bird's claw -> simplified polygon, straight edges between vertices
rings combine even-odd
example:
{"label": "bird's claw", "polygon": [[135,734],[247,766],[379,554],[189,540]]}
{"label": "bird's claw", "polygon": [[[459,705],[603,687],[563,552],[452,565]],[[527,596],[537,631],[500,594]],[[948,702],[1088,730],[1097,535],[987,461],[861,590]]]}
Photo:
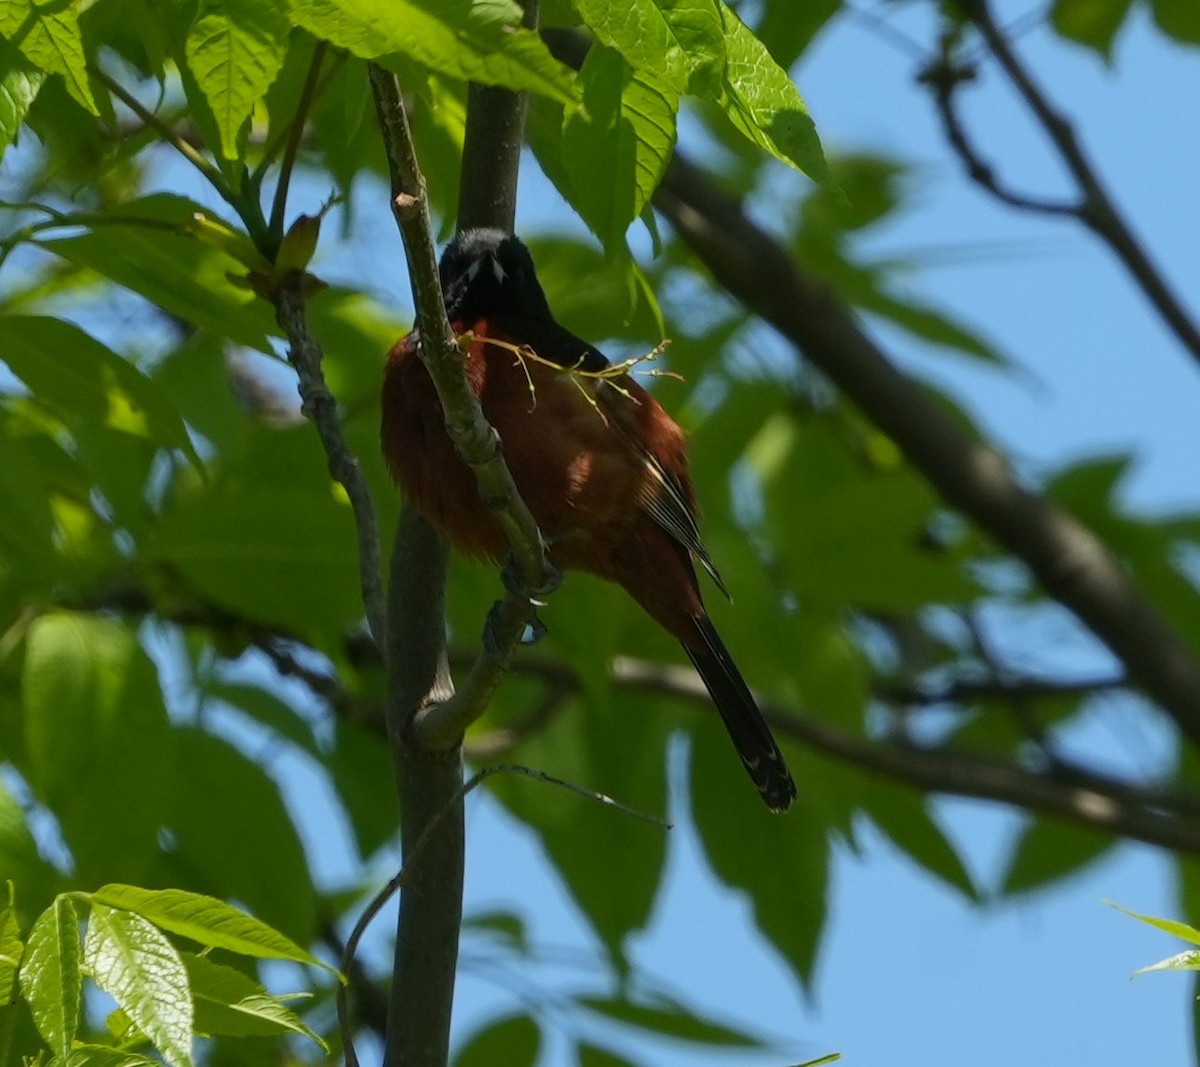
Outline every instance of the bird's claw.
{"label": "bird's claw", "polygon": [[[496,601],[489,610],[483,630],[482,639],[485,648],[491,655],[498,656],[502,651],[499,633],[504,601]],[[525,629],[518,641],[519,644],[531,646],[539,642],[549,631],[538,615],[534,614],[526,625]]]}
{"label": "bird's claw", "polygon": [[560,571],[547,561],[540,584],[533,586],[529,585],[522,574],[520,566],[514,556],[509,552],[501,569],[501,578],[505,588],[509,593],[526,599],[536,606],[544,606],[544,599],[560,587],[563,579]]}

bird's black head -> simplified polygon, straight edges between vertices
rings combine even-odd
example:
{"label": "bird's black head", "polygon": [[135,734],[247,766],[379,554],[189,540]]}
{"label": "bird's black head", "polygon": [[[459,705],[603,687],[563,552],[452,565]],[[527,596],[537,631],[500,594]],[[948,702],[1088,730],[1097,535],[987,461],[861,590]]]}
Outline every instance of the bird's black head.
{"label": "bird's black head", "polygon": [[440,276],[449,320],[469,325],[482,316],[501,313],[548,320],[552,317],[545,295],[537,278],[532,258],[526,245],[515,236],[496,229],[472,229],[458,233],[445,250],[440,261]]}

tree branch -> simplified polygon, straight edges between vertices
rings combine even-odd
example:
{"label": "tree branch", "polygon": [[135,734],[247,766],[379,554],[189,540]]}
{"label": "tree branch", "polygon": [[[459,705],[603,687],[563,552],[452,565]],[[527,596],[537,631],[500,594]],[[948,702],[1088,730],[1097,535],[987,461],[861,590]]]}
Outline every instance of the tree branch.
{"label": "tree branch", "polygon": [[929,86],[948,142],[963,163],[969,178],[1001,202],[1028,212],[1085,220],[1083,203],[1054,201],[1015,192],[1000,182],[993,169],[976,151],[961,121],[956,105],[957,89],[966,82],[974,80],[975,74],[973,69],[955,65],[949,56],[945,54],[921,70],[918,80]]}
{"label": "tree branch", "polygon": [[280,282],[275,292],[276,317],[289,342],[288,359],[297,372],[303,412],[315,425],[326,453],[330,475],[343,486],[351,503],[357,536],[360,588],[371,635],[382,650],[386,643],[386,607],[381,572],[381,558],[378,522],[374,502],[361,467],[342,434],[335,400],[326,384],[321,366],[322,352],[308,330],[305,312],[304,281],[300,272],[292,272]]}
{"label": "tree branch", "polygon": [[1200,665],[1193,650],[1162,618],[1099,539],[1069,514],[1020,485],[1001,455],[967,434],[919,386],[896,369],[858,324],[850,310],[831,289],[804,273],[783,247],[744,214],[739,202],[720,190],[678,151],[653,201],[720,284],[797,346],[881,428],[946,499],[1029,567],[1049,594],[1072,610],[1123,662],[1130,678],[1163,707],[1192,742],[1200,745]]}
{"label": "tree branch", "polygon": [[[503,459],[499,438],[487,422],[463,372],[461,353],[445,313],[423,180],[415,155],[395,76],[372,64],[370,70],[393,175],[393,210],[403,235],[418,314],[422,358],[428,368],[443,409],[446,425],[460,456],[474,471],[481,496],[503,527],[522,582],[530,589],[549,588],[554,579],[535,520],[520,496]],[[456,744],[468,724],[482,714],[505,669],[511,651],[534,616],[535,608],[530,597],[511,590],[503,601],[493,628],[494,643],[481,651],[479,662],[461,691],[445,703],[423,705],[407,726],[427,748],[446,748]],[[478,180],[489,178],[496,183],[477,192],[464,188],[464,203],[478,208],[468,214],[473,224],[511,229],[516,191],[500,189],[501,176],[516,174],[516,162],[506,165],[499,157],[499,149],[488,140],[486,126],[474,124],[475,139],[487,141],[496,163],[494,171],[479,171]],[[508,146],[518,158],[520,141]],[[514,107],[524,107],[511,92]],[[488,98],[495,109],[496,97]]]}
{"label": "tree branch", "polygon": [[[460,745],[465,726],[482,712],[535,608],[529,597],[510,592],[500,608],[507,625],[498,628],[496,648],[482,652],[479,669],[458,695],[453,695],[445,662],[444,592],[448,547],[426,522],[406,508],[399,525],[393,550],[389,619],[387,718],[401,803],[401,842],[405,864],[423,847],[424,859],[403,889],[397,932],[384,1067],[444,1067],[447,1061],[461,915],[465,841]],[[437,392],[448,430],[461,457],[474,469],[481,497],[493,509],[508,538],[518,572],[528,588],[544,587],[552,578],[541,536],[503,461],[499,443],[466,380],[460,351],[446,316],[425,189],[395,76],[371,63],[369,73],[392,179],[392,208],[403,239],[417,312],[421,354]],[[512,230],[524,103],[516,93],[488,97],[490,123],[469,113],[465,154],[491,152],[493,165],[463,176],[463,220]],[[498,146],[493,135],[511,126],[505,114],[515,115],[516,135]]]}
{"label": "tree branch", "polygon": [[1164,321],[1192,356],[1200,362],[1200,331],[1171,287],[1148,255],[1115,205],[1081,146],[1070,123],[1053,107],[1021,63],[992,14],[987,0],[958,0],[959,7],[980,33],[988,47],[1051,141],[1083,194],[1078,216],[1119,258]]}
{"label": "tree branch", "polygon": [[[1200,856],[1200,794],[1126,781],[1058,761],[1048,773],[1033,772],[1009,762],[943,748],[872,740],[852,735],[791,707],[758,697],[758,703],[768,721],[777,732],[851,767],[872,771],[930,793],[940,793],[988,799],[1049,814],[1087,827]],[[692,669],[619,656],[610,666],[610,675],[617,688],[671,697],[711,712],[712,706],[702,681]],[[558,659],[526,653],[516,658],[514,671],[544,678],[555,691],[571,695],[581,692],[584,684],[575,669]],[[481,739],[490,759],[499,754],[486,734]],[[470,755],[477,739],[467,745]]]}

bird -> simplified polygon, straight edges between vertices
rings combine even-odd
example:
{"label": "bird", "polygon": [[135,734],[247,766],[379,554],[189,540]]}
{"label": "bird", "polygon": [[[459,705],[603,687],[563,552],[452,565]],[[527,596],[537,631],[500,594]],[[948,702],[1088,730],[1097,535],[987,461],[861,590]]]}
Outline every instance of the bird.
{"label": "bird", "polygon": [[[688,473],[685,434],[654,397],[592,345],[571,333],[554,318],[527,246],[516,236],[496,228],[460,230],[443,252],[438,266],[447,318],[464,345],[466,378],[499,438],[511,476],[547,543],[549,560],[559,571],[584,570],[623,587],[652,619],[678,640],[704,683],[750,777],[770,810],[784,812],[796,798],[796,787],[783,756],[751,692],[703,605],[696,564],[728,595],[699,532],[695,491]],[[465,556],[500,562],[509,547],[499,521],[479,494],[473,472],[455,451],[433,383],[420,357],[420,337],[416,330],[398,341],[387,356],[381,398],[381,442],[386,463],[404,498]]]}

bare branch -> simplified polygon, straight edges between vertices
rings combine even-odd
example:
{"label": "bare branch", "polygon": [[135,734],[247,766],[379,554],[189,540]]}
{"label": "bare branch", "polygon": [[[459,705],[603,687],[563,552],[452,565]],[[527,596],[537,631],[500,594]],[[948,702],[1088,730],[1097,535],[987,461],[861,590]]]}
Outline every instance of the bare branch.
{"label": "bare branch", "polygon": [[1200,331],[1173,290],[1131,230],[1081,146],[1071,125],[1051,104],[1023,65],[993,17],[987,0],[958,0],[959,7],[978,30],[988,47],[1051,141],[1083,194],[1078,216],[1116,254],[1167,325],[1194,358],[1200,361]]}
{"label": "bare branch", "polygon": [[326,384],[321,366],[322,351],[309,332],[306,320],[302,274],[293,272],[282,280],[276,290],[276,317],[289,342],[288,358],[298,375],[303,413],[315,424],[327,457],[330,475],[345,489],[353,510],[358,546],[360,589],[371,634],[381,649],[386,647],[386,612],[381,570],[381,558],[378,522],[373,498],[360,466],[342,433],[335,400]]}
{"label": "bare branch", "polygon": [[918,80],[929,86],[942,123],[946,138],[962,162],[970,178],[999,201],[1029,212],[1084,220],[1084,207],[1082,203],[1053,201],[1015,192],[1001,183],[991,165],[985,162],[976,151],[967,134],[957,110],[957,89],[966,82],[975,80],[974,69],[955,65],[949,56],[944,54],[941,58],[927,65],[920,74]]}
{"label": "bare branch", "polygon": [[881,428],[946,499],[1029,567],[1049,594],[1072,610],[1123,662],[1131,680],[1162,706],[1191,741],[1200,745],[1200,664],[1193,649],[1175,632],[1132,582],[1126,570],[1093,533],[1060,508],[1020,485],[1002,455],[968,434],[914,382],[897,370],[859,325],[851,311],[829,287],[804,273],[782,246],[744,214],[740,205],[677,152],[654,202],[722,286],[794,343]]}

